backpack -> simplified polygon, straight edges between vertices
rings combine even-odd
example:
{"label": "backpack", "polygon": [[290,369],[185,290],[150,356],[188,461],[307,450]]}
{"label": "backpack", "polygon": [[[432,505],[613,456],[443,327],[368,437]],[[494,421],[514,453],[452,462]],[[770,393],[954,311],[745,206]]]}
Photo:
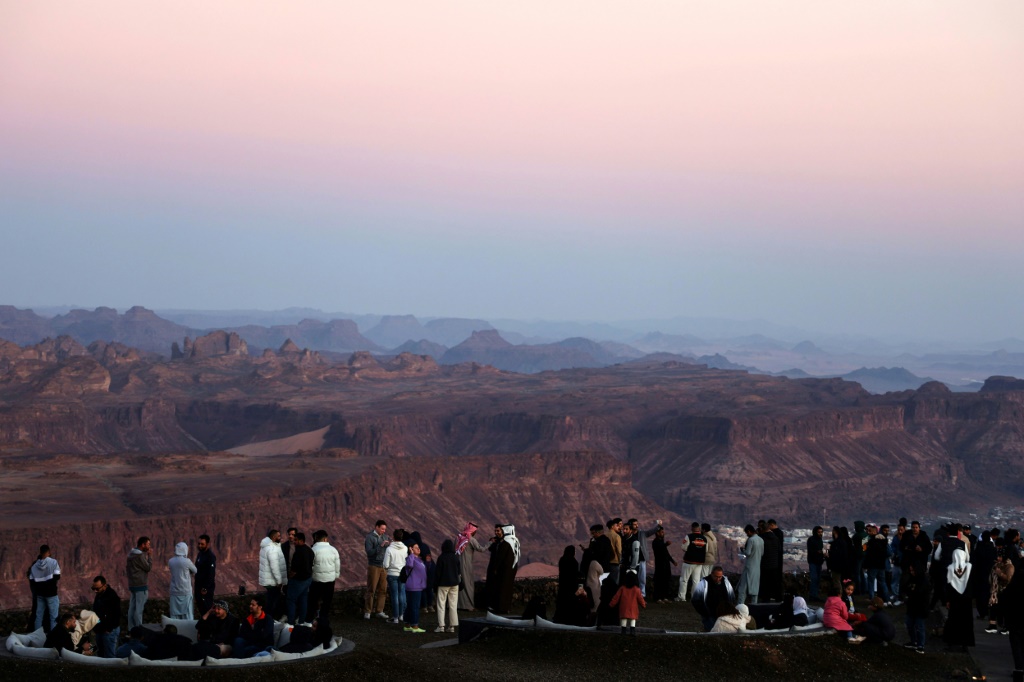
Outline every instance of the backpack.
{"label": "backpack", "polygon": [[412,571],[412,569],[408,566],[404,566],[401,570],[398,577],[400,583],[406,583]]}

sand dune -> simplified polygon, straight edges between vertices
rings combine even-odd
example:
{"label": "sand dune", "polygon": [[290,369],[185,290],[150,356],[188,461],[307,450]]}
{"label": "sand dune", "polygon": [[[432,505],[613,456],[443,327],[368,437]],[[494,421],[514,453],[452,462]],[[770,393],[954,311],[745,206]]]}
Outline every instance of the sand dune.
{"label": "sand dune", "polygon": [[317,430],[293,435],[288,437],[249,444],[229,449],[231,453],[249,456],[268,456],[286,454],[293,454],[301,450],[317,450],[322,448],[330,425]]}

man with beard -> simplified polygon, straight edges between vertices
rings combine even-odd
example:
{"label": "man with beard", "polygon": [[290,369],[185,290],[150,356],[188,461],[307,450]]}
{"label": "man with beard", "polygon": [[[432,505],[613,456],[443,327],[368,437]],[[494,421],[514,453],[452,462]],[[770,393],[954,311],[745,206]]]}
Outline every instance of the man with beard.
{"label": "man with beard", "polygon": [[198,551],[195,563],[197,571],[195,578],[196,602],[200,613],[204,613],[210,609],[214,598],[216,583],[216,558],[210,544],[210,535],[204,534],[199,536],[197,545]]}
{"label": "man with beard", "polygon": [[810,579],[810,599],[816,601],[820,601],[820,580],[822,568],[825,558],[824,552],[823,529],[821,526],[815,526],[806,544],[806,548]]}
{"label": "man with beard", "polygon": [[618,583],[622,553],[622,530],[623,526],[621,518],[616,517],[607,521],[606,525],[607,533],[612,549],[612,557],[610,563],[608,579]]}
{"label": "man with beard", "polygon": [[764,546],[762,538],[757,534],[753,525],[747,524],[744,529],[747,539],[741,554],[745,558],[743,571],[738,588],[737,603],[743,604],[749,595],[751,603],[757,603],[759,598],[760,584],[760,575]]}
{"label": "man with beard", "polygon": [[763,543],[763,553],[760,564],[760,595],[764,601],[780,601],[782,594],[782,574],[780,564],[780,560],[782,549],[777,536],[764,522],[759,522],[759,536]]}
{"label": "man with beard", "polygon": [[733,588],[725,576],[722,566],[715,566],[709,576],[700,581],[691,598],[691,602],[700,615],[705,632],[710,632],[716,620],[719,606],[726,603],[730,605],[734,605],[735,599]]}
{"label": "man with beard", "polygon": [[92,590],[95,594],[92,610],[99,618],[99,622],[94,626],[93,632],[96,636],[98,656],[102,658],[113,658],[117,645],[117,641],[120,630],[121,614],[119,597],[102,575],[98,575],[93,579]]}
{"label": "man with beard", "polygon": [[915,520],[911,522],[910,531],[903,534],[901,541],[901,583],[898,596],[903,597],[906,593],[906,586],[910,566],[914,566],[918,576],[927,576],[927,564],[929,555],[931,551],[931,543],[926,533],[922,532],[920,522]]}
{"label": "man with beard", "polygon": [[707,545],[699,522],[692,522],[691,531],[685,538],[683,542],[684,551],[682,571],[680,577],[677,596],[680,601],[687,599],[687,591],[692,594],[700,580],[706,555]]}
{"label": "man with beard", "polygon": [[248,616],[240,622],[238,634],[234,641],[232,656],[238,658],[249,658],[261,651],[265,650],[273,645],[274,637],[274,620],[263,610],[263,599],[259,596],[255,596],[250,600]]}
{"label": "man with beard", "polygon": [[581,560],[580,573],[584,576],[588,575],[590,561],[597,561],[601,566],[601,573],[608,573],[611,567],[612,549],[610,540],[604,533],[604,527],[601,523],[590,526],[591,538],[588,547],[579,546],[585,551]]}
{"label": "man with beard", "polygon": [[499,527],[496,532],[496,544],[491,562],[488,568],[487,582],[488,600],[489,609],[499,614],[507,614],[511,607],[515,577],[517,572],[521,553],[520,543],[515,534],[515,529],[513,525],[507,524]]}

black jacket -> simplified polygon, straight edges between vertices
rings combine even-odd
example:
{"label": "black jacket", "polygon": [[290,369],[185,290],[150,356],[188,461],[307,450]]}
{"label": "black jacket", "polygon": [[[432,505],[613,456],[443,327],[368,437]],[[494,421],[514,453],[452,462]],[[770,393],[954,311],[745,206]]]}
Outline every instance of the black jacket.
{"label": "black jacket", "polygon": [[434,588],[458,586],[461,582],[461,563],[459,557],[454,551],[454,544],[450,539],[446,539],[442,544],[441,553],[436,562]]}
{"label": "black jacket", "polygon": [[227,613],[226,617],[222,620],[211,614],[207,619],[199,619],[196,625],[197,637],[200,642],[211,642],[215,644],[232,644],[239,632],[239,621],[232,614]]}
{"label": "black jacket", "polygon": [[58,623],[50,632],[47,636],[45,642],[44,647],[49,648],[55,648],[59,650],[66,649],[70,651],[74,651],[75,647],[70,633],[63,623]]}
{"label": "black jacket", "polygon": [[195,578],[195,585],[196,591],[206,588],[212,597],[212,591],[215,587],[216,569],[215,570],[216,558],[212,550],[208,548],[198,552],[195,563],[197,570]]}
{"label": "black jacket", "polygon": [[290,564],[290,570],[289,579],[300,580],[312,579],[312,569],[315,556],[311,548],[306,545],[295,545],[292,558]]}
{"label": "black jacket", "polygon": [[274,619],[264,611],[264,617],[250,624],[248,618],[242,619],[239,624],[238,637],[244,640],[251,645],[258,646],[264,648],[274,645]]}
{"label": "black jacket", "polygon": [[92,609],[101,620],[92,630],[99,635],[110,632],[121,626],[121,606],[119,597],[109,583],[104,591],[95,595]]}

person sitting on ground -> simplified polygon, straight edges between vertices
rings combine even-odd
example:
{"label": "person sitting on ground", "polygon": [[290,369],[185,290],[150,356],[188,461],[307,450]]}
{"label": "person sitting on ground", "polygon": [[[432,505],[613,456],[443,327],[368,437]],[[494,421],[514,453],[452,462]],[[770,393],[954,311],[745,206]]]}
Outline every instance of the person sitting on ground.
{"label": "person sitting on ground", "polygon": [[749,629],[754,624],[753,620],[749,614],[749,608],[746,604],[741,604],[734,606],[728,602],[724,602],[719,605],[718,612],[719,616],[711,630],[714,633],[735,633]]}
{"label": "person sitting on ground", "polygon": [[869,608],[874,612],[866,622],[855,624],[854,631],[857,635],[865,637],[865,644],[881,644],[885,645],[894,640],[896,632],[895,626],[885,611],[885,603],[882,598],[876,596],[871,599]]}
{"label": "person sitting on ground", "polygon": [[61,614],[56,620],[56,624],[50,631],[45,640],[44,647],[49,648],[54,648],[59,651],[65,649],[74,652],[76,648],[71,636],[71,631],[75,629],[76,621],[74,613],[69,611]]}
{"label": "person sitting on ground", "polygon": [[793,601],[793,626],[800,627],[817,623],[818,621],[816,612],[811,610],[808,606],[806,600],[802,597],[798,596],[794,596]]}
{"label": "person sitting on ground", "polygon": [[193,648],[195,654],[201,658],[207,656],[214,658],[231,657],[233,643],[239,634],[239,622],[230,612],[227,602],[217,599],[211,609],[197,621],[196,626],[198,640]]}
{"label": "person sitting on ground", "polygon": [[145,641],[151,632],[142,626],[134,626],[129,632],[129,639],[116,650],[115,658],[125,658],[130,656],[133,652],[142,657],[147,652],[148,647]]}
{"label": "person sitting on ground", "polygon": [[842,589],[833,585],[829,589],[829,595],[824,604],[822,620],[825,627],[833,629],[852,643],[858,644],[865,639],[854,634],[853,628],[848,621],[849,614],[846,602],[841,596]]}
{"label": "person sitting on ground", "polygon": [[76,620],[75,626],[71,634],[72,641],[76,647],[76,651],[82,649],[84,640],[87,634],[93,630],[100,620],[99,616],[93,611],[86,609],[82,609],[79,613]]}
{"label": "person sitting on ground", "polygon": [[148,641],[147,650],[139,655],[150,660],[164,660],[175,658],[182,660],[193,660],[192,650],[193,644],[189,638],[179,634],[175,625],[169,624],[164,627],[163,632],[152,637]]}
{"label": "person sitting on ground", "polygon": [[724,569],[720,566],[714,566],[710,575],[699,582],[691,597],[691,602],[700,615],[705,632],[709,632],[717,619],[717,610],[720,603],[727,602],[731,604],[735,603],[735,594],[729,581],[724,575]]}
{"label": "person sitting on ground", "polygon": [[333,636],[329,623],[325,622],[321,624],[318,618],[311,623],[304,623],[294,627],[288,644],[282,646],[279,650],[286,653],[305,653],[321,645],[327,648]]}
{"label": "person sitting on ground", "polygon": [[609,605],[613,607],[618,606],[618,612],[621,630],[622,634],[626,634],[628,624],[629,634],[636,635],[636,621],[639,615],[639,607],[646,608],[646,603],[640,591],[637,575],[634,571],[627,571],[622,585],[618,588]]}
{"label": "person sitting on ground", "polygon": [[852,626],[866,621],[868,617],[864,614],[856,612],[854,604],[853,595],[855,588],[855,583],[853,580],[843,579],[843,599],[848,611],[848,620]]}
{"label": "person sitting on ground", "polygon": [[233,657],[240,658],[249,658],[261,651],[269,649],[274,644],[274,620],[264,611],[264,602],[261,596],[254,596],[249,602],[249,614],[239,624],[238,636],[234,639],[233,648]]}

